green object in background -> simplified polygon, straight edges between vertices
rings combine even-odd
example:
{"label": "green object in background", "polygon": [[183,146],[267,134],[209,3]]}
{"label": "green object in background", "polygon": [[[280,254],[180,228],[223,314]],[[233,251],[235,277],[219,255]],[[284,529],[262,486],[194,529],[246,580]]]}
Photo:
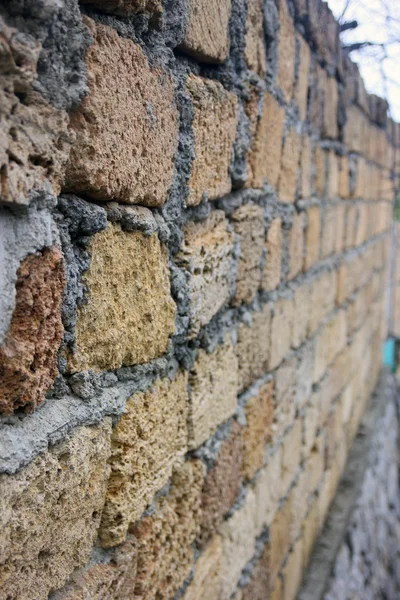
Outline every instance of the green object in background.
{"label": "green object in background", "polygon": [[388,338],[384,344],[383,351],[383,364],[391,369],[392,373],[395,373],[396,369],[395,358],[395,342],[394,338]]}

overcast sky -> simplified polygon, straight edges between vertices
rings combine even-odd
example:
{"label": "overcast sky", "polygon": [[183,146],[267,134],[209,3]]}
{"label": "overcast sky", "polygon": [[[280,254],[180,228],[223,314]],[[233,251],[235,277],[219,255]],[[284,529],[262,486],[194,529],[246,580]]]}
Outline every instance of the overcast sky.
{"label": "overcast sky", "polygon": [[345,21],[357,20],[359,25],[355,30],[344,32],[341,36],[342,41],[347,44],[367,41],[385,45],[385,48],[371,46],[361,51],[355,51],[351,53],[352,60],[358,63],[367,89],[371,93],[386,97],[390,105],[391,116],[400,122],[400,0],[328,0],[328,4],[337,19],[341,17],[346,6]]}

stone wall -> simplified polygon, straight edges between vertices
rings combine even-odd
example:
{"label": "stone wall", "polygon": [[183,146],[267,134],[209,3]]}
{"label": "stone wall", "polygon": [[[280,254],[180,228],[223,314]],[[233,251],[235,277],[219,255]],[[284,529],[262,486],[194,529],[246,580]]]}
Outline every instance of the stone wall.
{"label": "stone wall", "polygon": [[367,94],[357,70],[341,50],[337,25],[326,5],[318,0],[219,0],[40,0],[10,0],[0,6],[0,472],[0,596],[8,600],[136,599],[235,600],[294,599],[317,535],[323,526],[363,412],[378,378],[382,343],[386,336],[386,299],[393,203],[395,153],[400,144],[400,127],[388,118],[386,102]]}

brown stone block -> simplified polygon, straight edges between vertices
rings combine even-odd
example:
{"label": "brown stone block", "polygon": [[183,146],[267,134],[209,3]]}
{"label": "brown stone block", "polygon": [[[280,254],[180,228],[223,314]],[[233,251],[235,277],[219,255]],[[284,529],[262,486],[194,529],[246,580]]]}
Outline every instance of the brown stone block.
{"label": "brown stone block", "polygon": [[269,367],[271,334],[271,309],[267,303],[261,311],[252,313],[252,320],[250,324],[240,323],[238,329],[237,353],[239,362],[239,391],[242,391],[267,371]]}
{"label": "brown stone block", "polygon": [[228,27],[231,14],[231,0],[222,0],[218,2],[211,0],[189,0],[188,16],[185,35],[184,39],[181,45],[181,49],[201,62],[212,63],[221,63],[225,61],[228,56],[229,46],[229,32]]}
{"label": "brown stone block", "polygon": [[320,129],[323,123],[326,82],[327,75],[325,70],[320,66],[314,57],[312,60],[312,82],[310,86],[310,100],[309,117],[311,122],[315,128]]}
{"label": "brown stone block", "polygon": [[243,432],[243,443],[244,449],[243,472],[244,476],[248,479],[252,479],[263,464],[265,459],[265,449],[266,445],[272,438],[272,424],[274,408],[273,405],[273,382],[269,382],[261,387],[256,395],[249,399],[244,409],[246,420],[246,425]]}
{"label": "brown stone block", "polygon": [[89,4],[101,9],[103,11],[125,16],[129,16],[134,14],[143,13],[147,15],[160,17],[162,10],[162,4],[161,0],[80,0],[81,3],[85,4]]}
{"label": "brown stone block", "polygon": [[313,264],[319,261],[321,241],[321,210],[319,206],[312,206],[307,212],[307,225],[305,235],[305,244],[306,248],[304,265],[306,271],[311,268]]}
{"label": "brown stone block", "polygon": [[21,600],[46,600],[50,591],[63,587],[73,571],[87,563],[96,537],[105,496],[109,469],[107,462],[110,452],[111,421],[107,418],[101,425],[76,429],[66,440],[40,455],[16,475],[0,475],[1,535],[0,578],[3,598],[17,598]]}
{"label": "brown stone block", "polygon": [[237,273],[235,304],[239,304],[242,302],[250,303],[254,298],[260,285],[261,277],[261,272],[260,265],[264,247],[265,228],[264,225],[264,212],[262,207],[251,204],[247,204],[236,210],[233,215],[235,233],[240,235],[240,252]]}
{"label": "brown stone block", "polygon": [[137,520],[152,501],[153,497],[168,481],[174,467],[182,461],[187,448],[187,432],[186,428],[187,408],[187,374],[179,373],[173,382],[166,378],[158,381],[146,392],[137,392],[128,400],[125,412],[113,431],[112,438],[111,471],[99,535],[102,545],[108,547],[122,543],[125,538],[129,525]]}
{"label": "brown stone block", "polygon": [[282,156],[282,160],[278,186],[279,201],[284,202],[292,203],[295,201],[300,149],[300,143],[301,139],[298,133],[292,128],[286,135]]}
{"label": "brown stone block", "polygon": [[290,230],[288,235],[289,239],[289,268],[288,279],[292,279],[303,270],[305,241],[304,231],[305,217],[305,212],[300,212],[302,213],[295,214],[293,218],[292,228]]}
{"label": "brown stone block", "polygon": [[194,134],[194,159],[188,184],[189,188],[188,205],[196,205],[200,203],[204,196],[209,200],[214,200],[225,195],[231,191],[231,182],[229,171],[238,122],[238,103],[237,96],[232,92],[227,91],[219,82],[191,75],[187,79],[187,88],[192,98],[194,113],[192,125]]}
{"label": "brown stone block", "polygon": [[10,325],[0,349],[0,413],[11,414],[16,410],[22,408],[31,412],[44,400],[46,391],[50,388],[58,372],[57,363],[57,356],[63,333],[61,318],[61,305],[65,282],[63,259],[61,252],[57,247],[52,247],[34,255],[30,255],[22,261],[17,272],[16,293],[15,306]]}
{"label": "brown stone block", "polygon": [[293,300],[282,298],[275,303],[273,316],[271,322],[271,343],[269,368],[273,369],[278,366],[289,351],[291,346],[291,340],[293,317]]}
{"label": "brown stone block", "polygon": [[279,21],[280,25],[278,43],[278,62],[277,85],[282,91],[286,102],[289,103],[292,97],[295,71],[295,34],[293,21],[288,8],[286,0],[280,1],[279,13]]}
{"label": "brown stone block", "polygon": [[222,444],[215,462],[213,466],[206,476],[202,492],[201,501],[202,510],[201,529],[199,539],[202,545],[208,541],[220,528],[224,517],[229,510],[233,505],[239,493],[242,474],[243,453],[242,429],[235,420],[232,425],[231,432],[229,436]]}
{"label": "brown stone block", "polygon": [[282,246],[283,242],[282,229],[282,222],[280,216],[271,222],[267,234],[267,240],[266,244],[267,254],[264,266],[262,284],[263,289],[270,291],[276,288],[279,284],[281,279],[282,259]]}
{"label": "brown stone block", "polygon": [[139,231],[124,232],[118,224],[112,224],[92,238],[90,248],[92,257],[89,269],[84,276],[84,282],[88,290],[87,303],[79,309],[75,333],[76,348],[70,356],[69,367],[71,371],[111,369],[146,362],[162,355],[167,351],[169,336],[174,333],[176,307],[171,297],[167,250],[161,244],[156,234],[148,236]]}
{"label": "brown stone block", "polygon": [[295,88],[295,99],[299,108],[300,118],[302,120],[306,119],[307,109],[308,90],[310,67],[310,48],[301,35],[297,35],[300,51],[300,62],[298,76]]}
{"label": "brown stone block", "polygon": [[267,70],[266,51],[264,41],[263,16],[262,0],[249,0],[246,25],[246,33],[245,60],[249,69],[258,73],[262,79],[265,77]]}
{"label": "brown stone block", "polygon": [[151,67],[139,44],[133,43],[130,39],[119,37],[115,30],[87,19],[87,23],[94,40],[86,55],[87,78],[89,93],[71,116],[71,126],[76,135],[76,141],[71,152],[66,175],[66,188],[101,201],[111,200],[155,206],[162,206],[167,198],[174,172],[174,163],[178,142],[178,115],[174,100],[174,86],[171,77],[159,67]]}

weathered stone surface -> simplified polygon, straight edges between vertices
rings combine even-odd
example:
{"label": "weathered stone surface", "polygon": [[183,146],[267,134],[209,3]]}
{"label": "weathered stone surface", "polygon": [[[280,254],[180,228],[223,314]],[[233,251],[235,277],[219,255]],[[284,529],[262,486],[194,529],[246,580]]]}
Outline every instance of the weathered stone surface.
{"label": "weathered stone surface", "polygon": [[281,1],[279,8],[279,21],[280,25],[278,45],[278,65],[277,84],[281,89],[287,103],[289,103],[292,97],[294,80],[295,66],[295,34],[293,21],[289,12],[288,6],[286,1]]}
{"label": "weathered stone surface", "polygon": [[190,460],[174,472],[168,496],[161,496],[157,499],[154,514],[145,517],[131,528],[132,534],[136,537],[138,544],[137,577],[133,597],[143,600],[166,600],[172,597],[182,584],[191,571],[193,557],[193,543],[198,532],[201,518],[201,491],[204,474],[204,468],[200,460]]}
{"label": "weathered stone surface", "polygon": [[20,265],[17,275],[15,307],[10,325],[0,350],[0,413],[9,414],[21,407],[32,412],[44,399],[46,392],[51,385],[58,372],[57,365],[57,355],[63,332],[61,317],[61,305],[65,282],[63,259],[61,252],[56,246],[35,255],[29,255]]}
{"label": "weathered stone surface", "polygon": [[93,237],[90,246],[92,257],[90,267],[84,277],[84,281],[88,289],[88,302],[79,309],[75,334],[76,348],[70,358],[69,365],[71,371],[90,369],[97,370],[118,368],[124,365],[143,363],[160,356],[167,350],[169,336],[173,334],[176,308],[170,294],[170,286],[167,251],[160,243],[156,234],[148,236],[139,231],[129,232],[122,231],[118,224],[110,224],[106,229]]}
{"label": "weathered stone surface", "polygon": [[322,132],[323,136],[335,139],[338,135],[338,85],[336,79],[327,76],[326,81],[324,115]]}
{"label": "weathered stone surface", "polygon": [[210,355],[203,349],[198,350],[197,357],[190,371],[189,379],[190,391],[190,399],[188,419],[189,448],[196,448],[206,441],[220,424],[235,413],[237,406],[237,397],[239,381],[238,370],[238,359],[232,342],[227,336],[224,344],[218,345],[215,351]]}
{"label": "weathered stone surface", "polygon": [[249,0],[246,25],[246,35],[245,58],[248,68],[258,73],[262,78],[266,76],[267,68],[266,53],[264,40],[262,0]]}
{"label": "weathered stone surface", "polygon": [[309,198],[311,195],[312,162],[312,146],[310,137],[307,135],[303,135],[302,142],[300,162],[300,179],[299,194],[301,198]]}
{"label": "weathered stone surface", "polygon": [[248,204],[241,207],[234,212],[233,216],[235,232],[240,235],[240,252],[237,270],[236,292],[235,299],[236,304],[243,302],[249,303],[253,300],[258,290],[260,284],[261,274],[260,265],[264,247],[264,221],[263,208],[252,204]]}
{"label": "weathered stone surface", "polygon": [[304,283],[304,284],[296,288],[294,295],[294,312],[292,336],[292,346],[295,348],[299,347],[304,341],[306,339],[307,335],[311,309],[311,289],[309,283]]}
{"label": "weathered stone surface", "polygon": [[276,288],[279,284],[281,279],[282,261],[282,246],[283,242],[282,229],[282,221],[280,216],[272,221],[268,229],[266,246],[267,254],[263,272],[262,286],[265,290],[270,291]]}
{"label": "weathered stone surface", "polygon": [[246,420],[246,426],[243,433],[244,456],[243,467],[243,474],[248,479],[252,479],[263,464],[265,459],[265,449],[266,445],[272,438],[273,402],[273,382],[269,382],[261,387],[256,395],[249,399],[244,409]]}
{"label": "weathered stone surface", "polygon": [[321,211],[319,206],[312,206],[307,212],[306,243],[305,270],[310,269],[313,264],[318,261],[320,253],[321,239]]}
{"label": "weathered stone surface", "polygon": [[269,546],[266,545],[259,560],[255,566],[252,575],[250,583],[243,589],[241,600],[265,600],[270,588],[270,583]]}
{"label": "weathered stone surface", "polygon": [[306,213],[302,212],[297,214],[295,214],[293,218],[292,228],[289,232],[289,271],[288,278],[292,279],[303,270],[305,238],[304,234],[305,214]]}
{"label": "weathered stone surface", "polygon": [[314,162],[315,160],[314,171],[314,186],[316,194],[320,197],[323,197],[325,193],[326,181],[326,151],[321,148],[320,146],[316,146],[315,149]]}
{"label": "weathered stone surface", "polygon": [[322,232],[321,239],[321,248],[320,250],[322,259],[326,258],[334,253],[335,249],[336,237],[336,206],[327,206],[323,212]]}
{"label": "weathered stone surface", "polygon": [[293,203],[295,199],[297,182],[298,166],[299,162],[300,144],[301,138],[295,129],[291,129],[286,135],[285,142],[283,148],[281,168],[278,186],[278,193],[280,201],[283,202]]}
{"label": "weathered stone surface", "polygon": [[29,203],[31,193],[52,184],[54,193],[59,194],[66,163],[73,139],[68,129],[68,117],[66,113],[53,107],[37,92],[33,91],[33,85],[37,77],[37,64],[41,49],[41,43],[29,35],[22,35],[15,29],[7,26],[0,16],[1,47],[0,52],[0,167],[1,174],[0,189],[0,202],[23,205]]}
{"label": "weathered stone surface", "polygon": [[192,98],[194,110],[194,116],[192,125],[194,133],[194,159],[190,178],[188,184],[189,188],[188,205],[198,205],[204,196],[210,200],[214,200],[225,195],[231,191],[231,180],[229,171],[238,122],[238,101],[235,94],[226,90],[219,82],[191,75],[187,79],[187,88]]}
{"label": "weathered stone surface", "polygon": [[251,186],[257,188],[262,188],[266,181],[275,187],[278,181],[280,170],[281,162],[283,127],[285,113],[284,109],[270,93],[266,92],[265,95],[262,114],[257,126],[252,146],[248,154],[248,159],[249,181]]}
{"label": "weathered stone surface", "polygon": [[273,445],[282,438],[284,434],[292,425],[295,419],[296,411],[296,405],[295,401],[296,393],[297,361],[297,357],[293,356],[282,362],[276,371],[275,376],[275,397],[274,416],[272,428],[273,436]]}
{"label": "weathered stone surface", "polygon": [[194,576],[192,581],[186,591],[185,595],[183,596],[184,600],[219,600],[221,585],[220,578],[222,547],[221,537],[215,536],[203,551],[196,563]]}
{"label": "weathered stone surface", "polygon": [[64,441],[39,456],[27,467],[14,476],[0,475],[1,532],[0,575],[3,598],[18,598],[22,600],[46,600],[50,591],[62,587],[74,569],[83,566],[88,559],[95,540],[105,496],[109,469],[107,462],[110,452],[111,421],[107,419],[102,425],[79,428]]}
{"label": "weathered stone surface", "polygon": [[312,285],[311,298],[311,308],[308,333],[310,335],[316,330],[323,318],[327,316],[330,311],[334,308],[335,304],[337,281],[337,271],[331,270],[320,274],[314,281]]}
{"label": "weathered stone surface", "polygon": [[270,559],[271,579],[274,580],[287,553],[288,553],[290,545],[290,531],[291,513],[292,509],[290,501],[286,500],[276,514],[270,528]]}
{"label": "weathered stone surface", "polygon": [[184,40],[181,45],[182,50],[194,57],[201,62],[212,63],[221,63],[225,61],[228,56],[229,46],[229,39],[228,26],[231,13],[231,0],[221,0],[219,3],[212,0],[189,0],[189,7],[188,18]]}
{"label": "weathered stone surface", "polygon": [[141,13],[152,15],[160,15],[162,11],[162,4],[161,0],[79,0],[84,4],[89,4],[97,7],[104,11],[127,16],[134,14]]}
{"label": "weathered stone surface", "polygon": [[130,523],[135,522],[152,501],[153,497],[167,482],[175,465],[181,463],[187,447],[186,419],[187,415],[187,375],[180,372],[172,382],[167,378],[159,380],[146,392],[137,392],[127,402],[126,411],[114,429],[112,436],[111,471],[99,535],[102,545],[106,547],[114,546],[124,541]]}
{"label": "weathered stone surface", "polygon": [[285,496],[289,488],[295,477],[302,459],[302,423],[300,419],[297,418],[293,426],[283,439],[282,460],[281,497]]}
{"label": "weathered stone surface", "polygon": [[322,329],[318,334],[316,340],[316,357],[314,371],[314,382],[318,381],[328,367],[343,348],[347,339],[347,316],[345,310],[339,310]]}
{"label": "weathered stone surface", "polygon": [[270,338],[271,311],[269,305],[267,305],[259,312],[253,312],[251,324],[240,323],[238,330],[238,336],[237,351],[239,363],[239,391],[242,391],[269,369],[269,364],[271,336]]}
{"label": "weathered stone surface", "polygon": [[283,570],[284,589],[283,594],[283,600],[295,600],[302,578],[302,573],[303,565],[302,561],[303,557],[302,550],[302,539],[300,538],[295,544],[290,553],[287,561]]}
{"label": "weathered stone surface", "polygon": [[291,340],[293,317],[293,300],[282,298],[275,303],[273,316],[271,323],[271,340],[270,361],[269,365],[270,369],[276,368],[288,352],[291,346]]}
{"label": "weathered stone surface", "polygon": [[299,44],[300,54],[300,61],[298,77],[295,89],[295,99],[299,109],[300,117],[303,121],[306,117],[307,111],[307,101],[310,66],[310,49],[308,45],[302,37],[298,34],[297,39]]}
{"label": "weathered stone surface", "polygon": [[214,465],[208,473],[203,487],[201,501],[202,510],[201,529],[199,540],[201,544],[207,542],[214,533],[218,531],[227,512],[233,505],[239,493],[242,473],[243,451],[242,429],[235,420],[232,426],[230,435],[222,444]]}
{"label": "weathered stone surface", "polygon": [[137,203],[149,206],[161,206],[167,198],[174,171],[174,162],[178,141],[178,116],[174,101],[174,89],[171,77],[156,66],[151,68],[140,46],[129,39],[120,37],[111,27],[95,23],[88,19],[87,23],[95,41],[88,51],[86,57],[87,75],[89,94],[71,116],[71,126],[76,135],[76,141],[71,152],[66,175],[66,188],[101,201],[114,200],[129,203]]}
{"label": "weathered stone surface", "polygon": [[191,325],[190,330],[192,337],[196,336],[202,326],[207,324],[212,318],[229,300],[233,283],[233,254],[234,236],[222,211],[213,211],[207,219],[200,223],[188,223],[185,229],[185,235],[182,247],[177,259],[178,263],[188,271],[189,275],[188,288],[189,288]]}
{"label": "weathered stone surface", "polygon": [[256,515],[257,533],[259,534],[265,526],[270,526],[279,507],[280,493],[280,489],[282,454],[282,446],[278,446],[273,455],[269,456],[267,465],[262,469],[259,477],[256,482],[254,490],[256,497]]}

